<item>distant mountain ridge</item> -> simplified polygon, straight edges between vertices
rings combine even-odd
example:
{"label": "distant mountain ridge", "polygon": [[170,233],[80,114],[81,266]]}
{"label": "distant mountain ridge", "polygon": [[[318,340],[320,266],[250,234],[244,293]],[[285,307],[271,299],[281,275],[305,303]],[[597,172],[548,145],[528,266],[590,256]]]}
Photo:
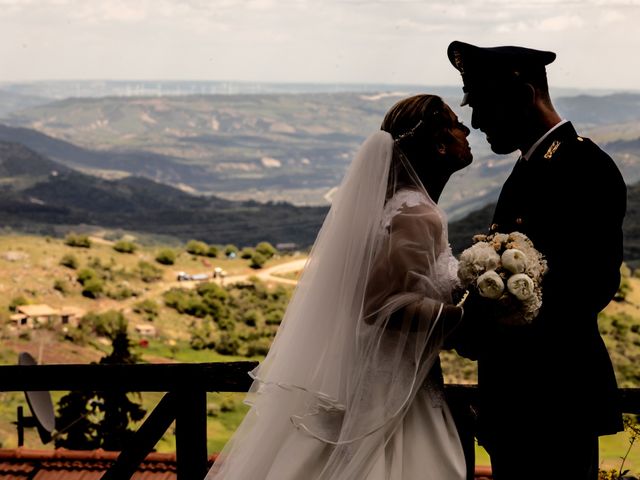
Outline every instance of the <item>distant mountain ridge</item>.
{"label": "distant mountain ridge", "polygon": [[[327,213],[328,207],[299,207],[284,203],[235,202],[213,197],[196,196],[145,178],[133,176],[117,180],[106,180],[81,173],[50,160],[19,144],[0,141],[0,224],[20,230],[45,234],[60,234],[79,225],[110,228],[172,237],[182,241],[197,239],[220,244],[254,245],[264,240],[274,243],[293,242],[301,246],[311,246]],[[494,206],[490,204],[449,225],[449,239],[454,251],[458,253],[469,245],[474,234],[486,231],[491,221]],[[625,260],[635,265],[640,265],[640,182],[628,189],[628,210],[624,226],[625,242]]]}
{"label": "distant mountain ridge", "polygon": [[[233,200],[284,201],[300,205],[326,205],[326,194],[337,186],[360,143],[372,132],[377,130],[386,110],[401,98],[415,92],[401,91],[369,92],[355,89],[350,92],[259,93],[246,94],[69,98],[21,110],[6,116],[0,129],[0,140],[19,142],[52,159],[85,172],[116,176],[126,174],[142,176],[187,190],[218,196]],[[556,105],[563,116],[572,120],[580,134],[592,138],[614,157],[628,183],[640,181],[640,151],[635,141],[640,138],[640,93],[617,94],[597,97],[579,96],[556,98]],[[441,199],[442,206],[453,220],[498,199],[497,193],[512,167],[515,157],[494,155],[481,133],[473,131],[470,137],[474,160],[470,168],[453,176]],[[447,102],[455,107],[460,97],[458,88],[442,89]],[[464,122],[469,123],[469,108],[458,110]],[[81,93],[92,84],[83,84],[78,87]],[[176,82],[175,87],[186,88],[187,84]],[[61,84],[64,92],[73,84]],[[123,84],[115,84],[104,88],[120,88]],[[191,86],[197,91],[202,85],[196,83]]]}
{"label": "distant mountain ridge", "polygon": [[252,245],[264,240],[272,242],[293,242],[299,245],[312,244],[328,209],[324,207],[296,207],[286,203],[264,204],[253,202],[234,202],[214,197],[195,196],[169,186],[138,177],[129,177],[117,180],[106,180],[78,172],[50,160],[19,144],[0,142],[0,171],[4,174],[0,186],[0,223],[4,226],[42,234],[58,234],[80,225],[111,228],[172,237],[183,241],[196,238],[210,243]]}
{"label": "distant mountain ridge", "polygon": [[205,171],[201,167],[185,165],[181,166],[179,175],[174,172],[176,159],[164,155],[143,151],[130,151],[118,152],[94,150],[80,147],[72,143],[58,139],[29,128],[15,127],[0,124],[0,141],[19,143],[42,155],[75,169],[86,169],[100,171],[113,171],[147,177],[163,183],[180,183],[201,178]]}

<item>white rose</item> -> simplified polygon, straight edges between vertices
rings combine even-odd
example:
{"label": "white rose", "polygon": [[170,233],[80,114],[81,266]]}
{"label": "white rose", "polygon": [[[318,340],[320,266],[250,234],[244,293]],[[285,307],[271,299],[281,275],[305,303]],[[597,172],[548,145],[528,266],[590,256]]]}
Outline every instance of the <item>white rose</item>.
{"label": "white rose", "polygon": [[512,273],[517,274],[525,272],[527,262],[526,255],[521,250],[513,248],[514,249],[508,249],[504,251],[501,257],[502,264],[505,269]]}
{"label": "white rose", "polygon": [[480,276],[477,281],[477,286],[481,296],[492,299],[499,299],[504,290],[504,283],[501,277],[494,271],[488,271]]}
{"label": "white rose", "polygon": [[507,287],[508,291],[521,301],[526,301],[530,299],[534,296],[534,283],[532,279],[525,274],[520,273],[511,276],[507,282]]}
{"label": "white rose", "polygon": [[460,258],[458,275],[464,286],[470,285],[477,280],[479,274],[489,270],[495,270],[499,265],[500,261],[500,257],[491,245],[483,242],[478,242],[462,252]]}

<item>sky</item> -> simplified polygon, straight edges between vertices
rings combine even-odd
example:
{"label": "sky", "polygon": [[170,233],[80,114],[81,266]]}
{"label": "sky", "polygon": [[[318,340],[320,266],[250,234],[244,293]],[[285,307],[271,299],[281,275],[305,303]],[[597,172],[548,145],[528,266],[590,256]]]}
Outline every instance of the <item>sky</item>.
{"label": "sky", "polygon": [[482,46],[519,45],[557,52],[557,61],[547,68],[551,84],[562,87],[640,90],[640,0],[240,0],[0,0],[0,82],[72,79],[149,80],[219,80],[261,82],[376,83],[434,85],[458,85],[460,77],[447,60],[446,49],[451,40],[460,40]]}

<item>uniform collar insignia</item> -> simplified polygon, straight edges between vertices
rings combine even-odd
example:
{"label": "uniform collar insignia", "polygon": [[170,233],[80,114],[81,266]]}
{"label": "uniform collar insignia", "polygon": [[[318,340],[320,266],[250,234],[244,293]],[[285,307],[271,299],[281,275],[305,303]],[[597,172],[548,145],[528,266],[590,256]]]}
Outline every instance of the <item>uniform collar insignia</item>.
{"label": "uniform collar insignia", "polygon": [[560,141],[556,140],[555,140],[550,146],[544,155],[545,160],[546,159],[551,159],[556,151],[559,147],[561,143]]}

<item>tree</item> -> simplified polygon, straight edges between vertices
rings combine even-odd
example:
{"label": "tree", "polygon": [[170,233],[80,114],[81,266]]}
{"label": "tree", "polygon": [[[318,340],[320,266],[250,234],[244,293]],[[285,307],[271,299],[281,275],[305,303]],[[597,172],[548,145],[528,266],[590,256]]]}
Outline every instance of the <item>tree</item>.
{"label": "tree", "polygon": [[[92,450],[98,448],[113,451],[121,451],[135,431],[128,428],[132,422],[141,421],[146,413],[139,402],[131,400],[128,393],[124,392],[110,391],[112,392],[72,392],[62,397],[58,405],[58,421],[62,433],[56,437],[55,446],[78,450]],[[139,358],[130,350],[131,345],[127,333],[127,321],[117,324],[117,331],[113,331],[112,352],[100,360],[100,364],[135,364]]]}

